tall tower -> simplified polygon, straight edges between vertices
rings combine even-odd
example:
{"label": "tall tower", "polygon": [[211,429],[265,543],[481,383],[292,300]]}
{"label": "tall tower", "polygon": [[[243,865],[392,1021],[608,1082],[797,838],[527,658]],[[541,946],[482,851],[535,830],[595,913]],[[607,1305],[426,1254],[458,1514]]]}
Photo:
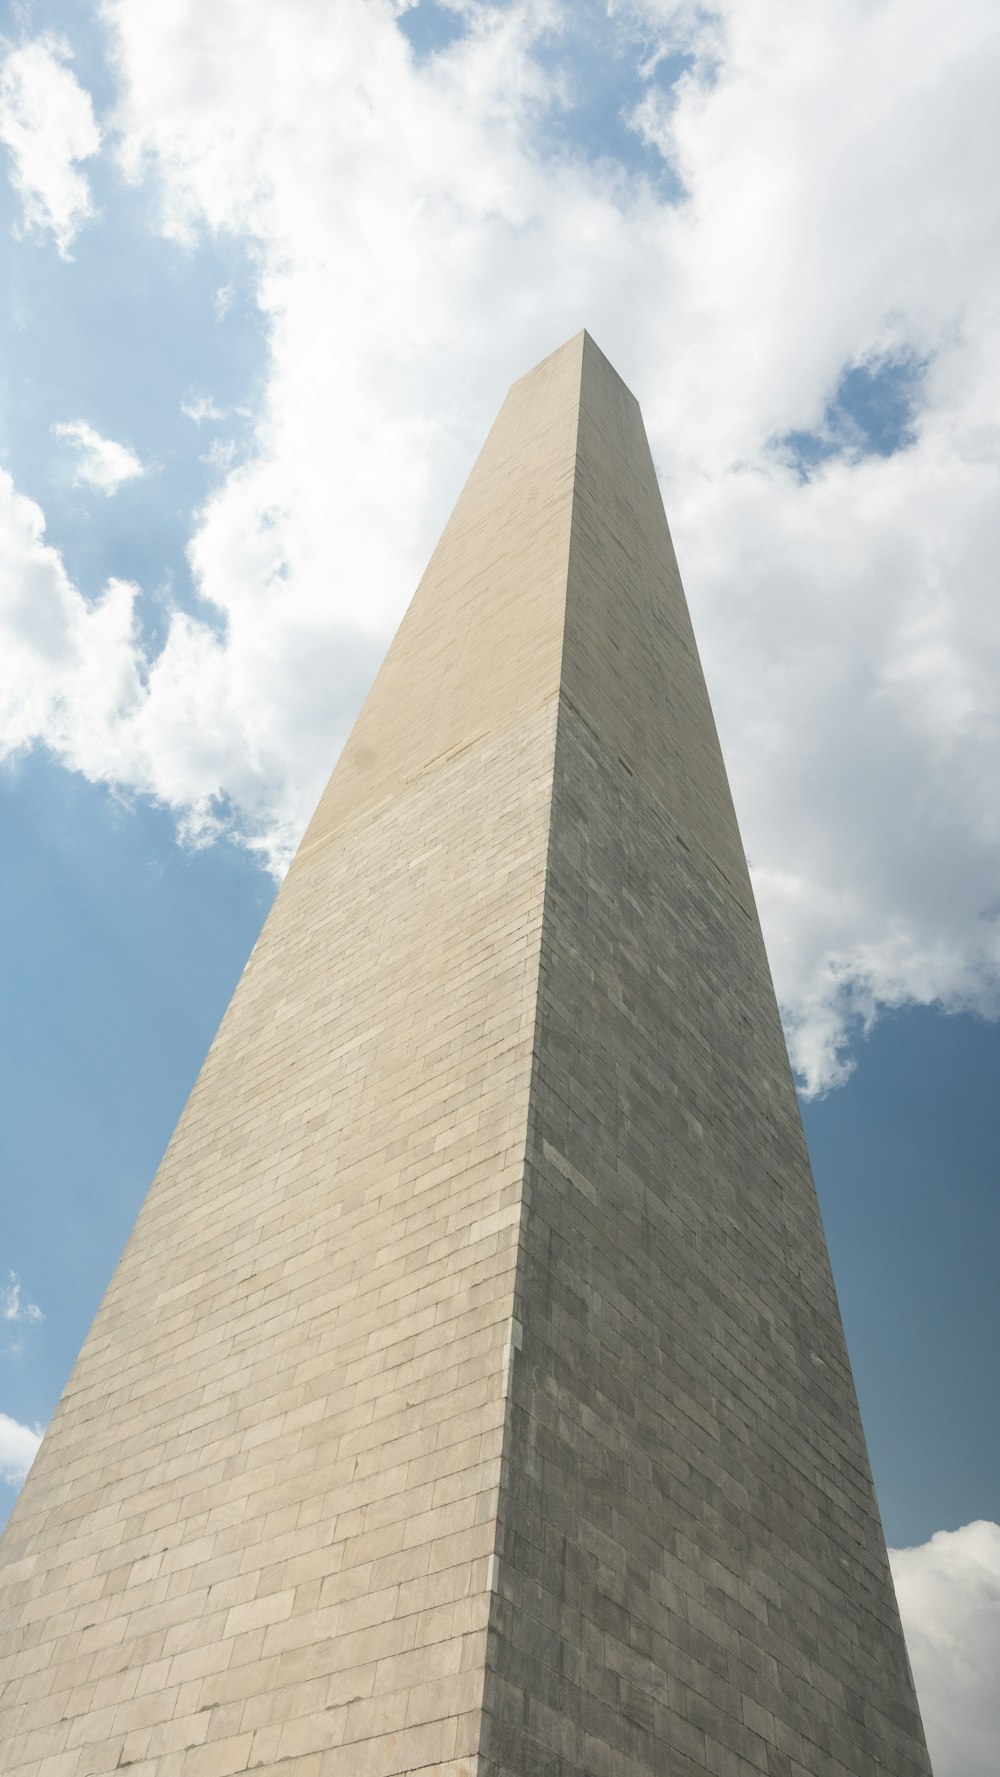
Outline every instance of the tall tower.
{"label": "tall tower", "polygon": [[257,1769],[287,1777],[917,1777],[929,1770],[795,1097],[721,757],[637,403],[585,333],[514,384],[410,607],[253,951],[4,1536],[0,1667],[4,1777],[217,1777]]}

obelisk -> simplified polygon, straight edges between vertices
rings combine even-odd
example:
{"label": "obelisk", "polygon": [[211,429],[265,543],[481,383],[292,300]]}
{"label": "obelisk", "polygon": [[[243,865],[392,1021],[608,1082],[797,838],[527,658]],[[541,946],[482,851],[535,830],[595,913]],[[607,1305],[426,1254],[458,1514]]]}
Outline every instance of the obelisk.
{"label": "obelisk", "polygon": [[637,403],[584,333],[513,385],[371,691],[228,1009],[3,1538],[0,1736],[4,1777],[217,1777],[257,1769],[289,1777],[917,1777],[929,1770],[791,1076],[721,756]]}

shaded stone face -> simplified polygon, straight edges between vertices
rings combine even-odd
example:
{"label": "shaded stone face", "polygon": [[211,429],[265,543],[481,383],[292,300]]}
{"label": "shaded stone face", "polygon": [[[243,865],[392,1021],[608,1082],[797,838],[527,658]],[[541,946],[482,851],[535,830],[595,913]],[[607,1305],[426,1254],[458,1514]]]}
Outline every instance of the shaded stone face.
{"label": "shaded stone face", "polygon": [[852,1777],[929,1772],[797,1109],[728,788],[637,404],[584,334],[514,385],[411,605],[241,980],[1,1544],[0,1770],[24,1777],[80,1777],[127,1768],[137,1777],[218,1777],[259,1767],[286,1777],[684,1777]]}

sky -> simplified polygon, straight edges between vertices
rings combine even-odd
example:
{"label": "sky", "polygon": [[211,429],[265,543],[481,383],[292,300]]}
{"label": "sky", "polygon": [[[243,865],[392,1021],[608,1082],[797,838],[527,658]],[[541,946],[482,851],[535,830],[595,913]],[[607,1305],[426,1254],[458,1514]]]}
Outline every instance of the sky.
{"label": "sky", "polygon": [[1000,1004],[999,375],[1000,20],[993,0],[723,0],[716,6],[660,0],[324,0],[21,1],[0,14],[0,948],[5,1014],[0,1031],[0,1505],[11,1504],[297,839],[509,382],[585,325],[641,400],[718,719],[799,1090],[936,1777],[993,1777],[1000,1726],[1000,1513],[996,1400]]}

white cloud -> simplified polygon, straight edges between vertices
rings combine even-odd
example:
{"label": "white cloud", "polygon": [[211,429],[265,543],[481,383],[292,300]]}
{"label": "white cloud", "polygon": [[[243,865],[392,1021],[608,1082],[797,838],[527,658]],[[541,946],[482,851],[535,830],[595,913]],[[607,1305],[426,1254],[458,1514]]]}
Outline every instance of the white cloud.
{"label": "white cloud", "polygon": [[94,117],[91,99],[67,65],[72,53],[65,38],[47,33],[7,53],[0,68],[0,139],[12,156],[11,179],[22,201],[26,226],[52,232],[61,256],[71,258],[69,249],[81,226],[94,214],[89,182],[77,164],[98,153],[102,136]]}
{"label": "white cloud", "polygon": [[[157,796],[202,840],[220,830],[224,797],[240,834],[280,868],[509,380],[585,323],[642,399],[713,693],[795,1059],[813,1090],[844,1077],[851,1034],[886,1007],[916,1001],[1000,1011],[998,727],[991,690],[1000,666],[998,423],[1000,243],[993,186],[981,173],[1000,153],[1000,55],[991,0],[956,0],[944,33],[934,0],[725,1],[709,13],[646,0],[617,8],[616,27],[643,24],[645,69],[682,40],[694,62],[666,99],[651,72],[635,125],[681,176],[686,197],[675,205],[605,161],[548,152],[547,121],[567,91],[548,51],[574,12],[543,1],[465,8],[466,36],[418,66],[386,0],[348,0],[326,12],[307,1],[222,0],[209,12],[192,0],[110,0],[120,96],[116,121],[125,168],[158,192],[164,229],[183,241],[206,229],[246,241],[269,345],[268,380],[248,452],[215,454],[220,483],[198,519],[189,554],[208,615],[175,614],[164,654],[146,661],[129,628],[132,588],[89,607],[47,553],[46,596],[73,613],[69,647],[23,682],[35,714],[8,712],[8,733],[38,736],[79,769]],[[909,450],[890,458],[844,454],[802,482],[775,439],[818,427],[845,368],[902,354],[927,363]],[[117,691],[106,691],[104,652],[116,661]]]}
{"label": "white cloud", "polygon": [[181,413],[199,425],[206,421],[217,422],[226,419],[226,413],[208,394],[198,393],[181,402]]}
{"label": "white cloud", "polygon": [[53,435],[68,441],[76,453],[76,483],[91,486],[108,495],[114,494],[124,482],[145,475],[144,465],[131,448],[101,435],[84,420],[55,423],[52,428]]}
{"label": "white cloud", "polygon": [[132,611],[137,588],[112,580],[97,603],[89,603],[71,583],[58,552],[45,542],[42,509],[17,492],[9,475],[0,469],[0,631],[3,635],[4,672],[0,675],[0,757],[42,741],[70,767],[95,780],[128,781],[143,789],[141,761],[124,753],[119,730],[124,716],[136,707],[143,690]]}
{"label": "white cloud", "polygon": [[[0,692],[0,759],[38,743],[87,778],[151,796],[176,810],[185,839],[204,844],[225,827],[216,806],[223,796],[235,802],[246,843],[270,858],[275,851],[286,853],[306,812],[298,779],[322,771],[320,737],[329,734],[329,699],[334,710],[353,708],[377,665],[378,649],[347,631],[326,637],[281,622],[280,611],[236,613],[223,643],[210,626],[176,610],[171,614],[166,645],[153,662],[144,656],[135,622],[136,586],[112,579],[98,600],[89,602],[71,582],[59,552],[45,541],[44,514],[0,469],[0,632],[4,639]],[[233,539],[252,570],[259,538]],[[249,750],[241,765],[232,757],[237,736],[248,737]],[[265,657],[272,636],[281,636],[273,660]]]}
{"label": "white cloud", "polygon": [[0,1411],[0,1480],[18,1488],[24,1480],[40,1444],[43,1433],[41,1427],[31,1427],[23,1424]]}
{"label": "white cloud", "polygon": [[6,1285],[0,1285],[0,1322],[3,1328],[3,1336],[0,1353],[5,1356],[19,1356],[25,1349],[31,1330],[44,1320],[45,1316],[39,1306],[24,1296],[22,1281],[14,1271],[10,1269]]}
{"label": "white cloud", "polygon": [[45,1319],[41,1309],[34,1303],[24,1298],[22,1282],[19,1276],[12,1269],[8,1274],[8,1283],[4,1286],[0,1286],[0,1319],[10,1323],[24,1323],[33,1324]]}
{"label": "white cloud", "polygon": [[935,1777],[995,1777],[1000,1736],[1000,1562],[1000,1524],[979,1521],[953,1532],[939,1531],[923,1546],[889,1552]]}

